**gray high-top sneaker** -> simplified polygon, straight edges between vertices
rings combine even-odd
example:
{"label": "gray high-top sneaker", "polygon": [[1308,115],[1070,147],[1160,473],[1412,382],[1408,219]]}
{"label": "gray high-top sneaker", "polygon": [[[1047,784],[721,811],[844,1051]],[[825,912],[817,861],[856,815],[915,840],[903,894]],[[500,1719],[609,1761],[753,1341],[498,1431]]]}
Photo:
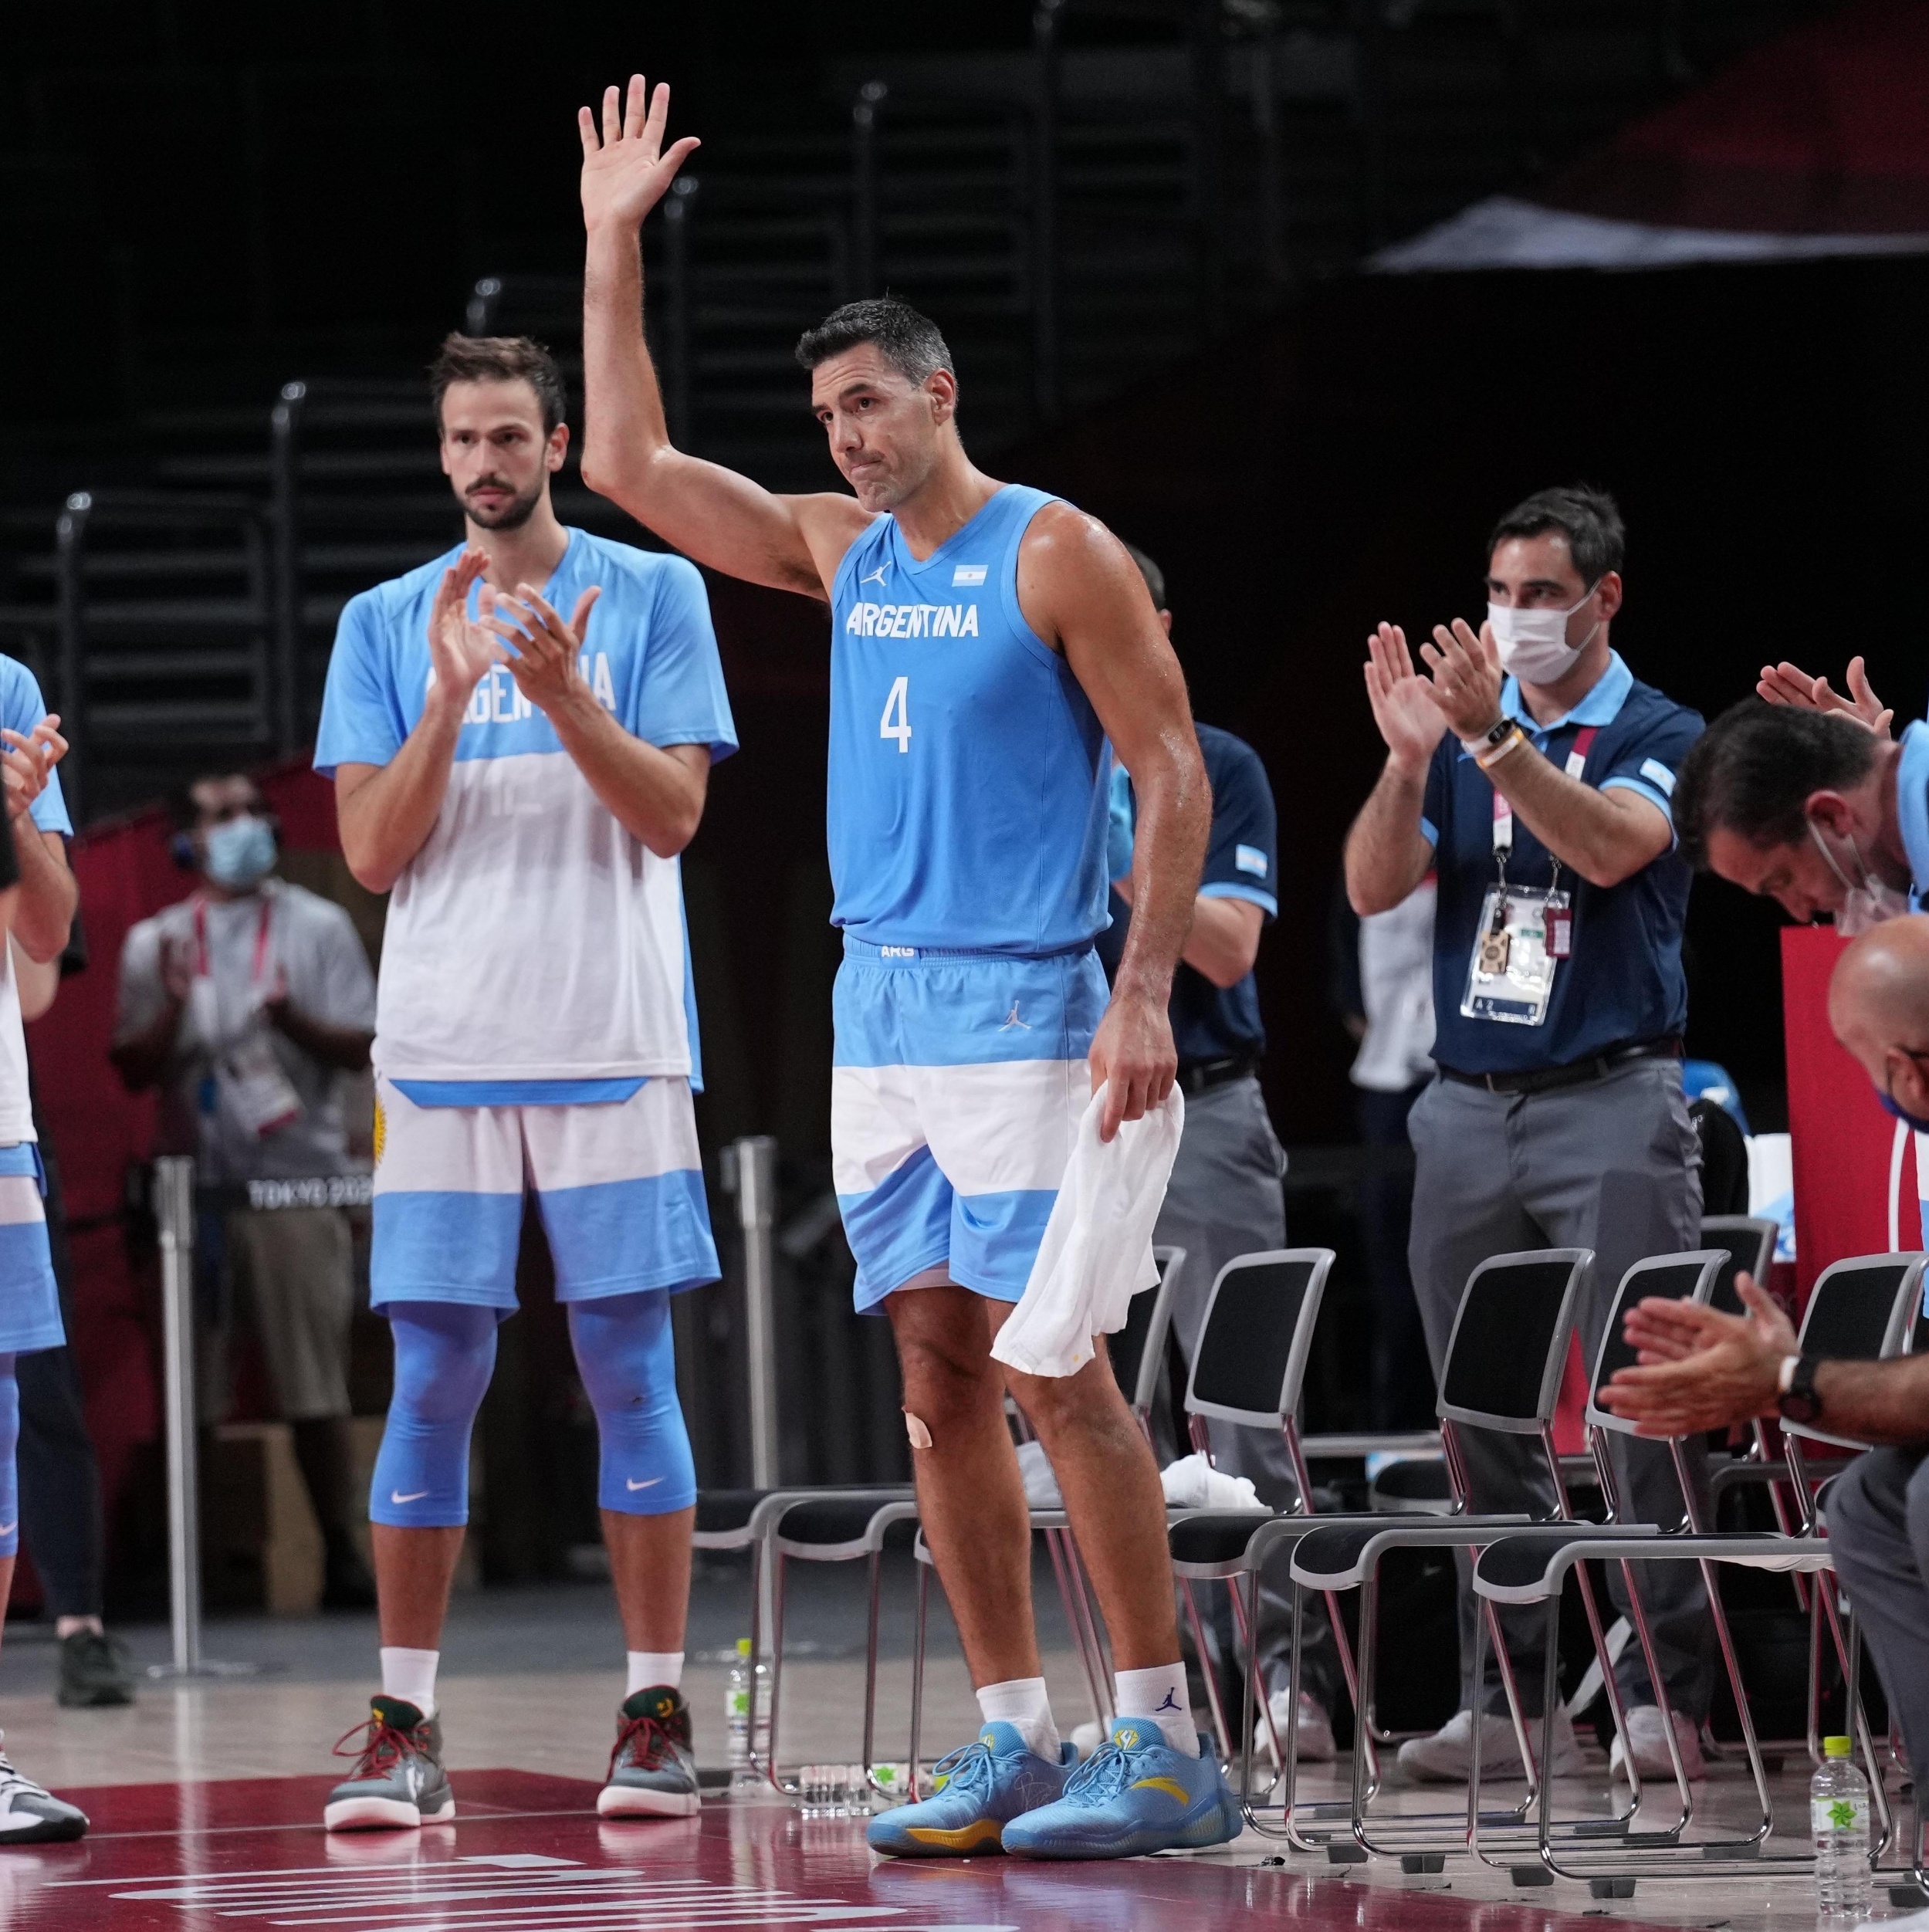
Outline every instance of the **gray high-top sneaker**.
{"label": "gray high-top sneaker", "polygon": [[367,1726],[345,1734],[335,1747],[336,1754],[357,1758],[354,1774],[331,1792],[323,1812],[328,1830],[418,1827],[425,1822],[442,1822],[455,1816],[455,1801],[441,1761],[442,1743],[440,1722],[404,1700],[379,1694],[372,1700]]}
{"label": "gray high-top sneaker", "polygon": [[605,1785],[599,1795],[597,1809],[604,1816],[687,1816],[697,1812],[700,1801],[689,1709],[678,1689],[658,1686],[635,1692],[620,1708],[618,1733]]}
{"label": "gray high-top sneaker", "polygon": [[55,1797],[14,1768],[4,1751],[4,1734],[0,1734],[0,1846],[69,1841],[82,1838],[90,1826],[86,1815],[76,1807]]}

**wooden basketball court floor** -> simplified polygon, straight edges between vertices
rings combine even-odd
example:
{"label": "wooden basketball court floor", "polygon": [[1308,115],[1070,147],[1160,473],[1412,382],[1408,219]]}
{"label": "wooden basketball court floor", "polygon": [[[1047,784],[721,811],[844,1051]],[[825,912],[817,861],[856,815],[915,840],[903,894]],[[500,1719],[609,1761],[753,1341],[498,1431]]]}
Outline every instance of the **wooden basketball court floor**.
{"label": "wooden basketball court floor", "polygon": [[[1462,1856],[1436,1874],[1404,1875],[1395,1863],[1334,1867],[1248,1835],[1215,1854],[1088,1865],[1038,1865],[999,1857],[907,1864],[871,1857],[858,1819],[804,1819],[775,1797],[709,1794],[697,1819],[611,1825],[593,1810],[614,1687],[598,1675],[563,1672],[450,1680],[443,1690],[458,1819],[421,1832],[328,1836],[319,1825],[332,1738],[357,1710],[343,1686],[267,1681],[149,1689],[127,1712],[58,1712],[46,1697],[0,1697],[0,1719],[21,1764],[87,1809],[93,1830],[73,1846],[0,1848],[0,1929],[15,1932],[246,1932],[271,1927],[328,1932],[645,1932],[746,1927],[961,1932],[996,1927],[1098,1932],[1240,1932],[1290,1920],[1321,1932],[1586,1932],[1582,1919],[1744,1932],[1789,1932],[1816,1919],[1805,1880],[1640,1880],[1634,1898],[1600,1903],[1574,1883],[1525,1893]],[[821,1726],[854,1733],[861,1672],[854,1663],[800,1663],[793,1686],[800,1747]],[[1790,1763],[1777,1779],[1777,1829],[1799,1848],[1805,1816],[1805,1764]],[[1740,1766],[1724,1761],[1703,1789],[1711,1816],[1738,1816],[1745,1796]],[[946,1737],[970,1734],[963,1686],[936,1686],[933,1718]],[[721,1704],[721,1675],[701,1671],[692,1691],[699,1714]],[[1457,1802],[1455,1792],[1397,1793],[1393,1802],[1433,1810]],[[1311,1795],[1338,1792],[1344,1766],[1318,1775]],[[1603,1766],[1571,1793],[1606,1790]]]}

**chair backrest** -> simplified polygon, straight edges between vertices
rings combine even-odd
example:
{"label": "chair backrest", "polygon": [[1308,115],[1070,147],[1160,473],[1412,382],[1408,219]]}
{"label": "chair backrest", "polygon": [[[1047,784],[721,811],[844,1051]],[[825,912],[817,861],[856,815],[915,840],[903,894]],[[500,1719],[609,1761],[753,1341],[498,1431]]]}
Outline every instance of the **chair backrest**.
{"label": "chair backrest", "polygon": [[1552,1421],[1558,1399],[1579,1288],[1593,1262],[1592,1250],[1567,1247],[1494,1256],[1477,1266],[1468,1277],[1449,1341],[1437,1410],[1444,1421],[1518,1433],[1536,1433]]}
{"label": "chair backrest", "polygon": [[1213,1287],[1193,1358],[1184,1404],[1188,1413],[1251,1426],[1279,1428],[1295,1415],[1320,1302],[1335,1255],[1328,1248],[1303,1248],[1264,1251],[1236,1257],[1223,1266]]}
{"label": "chair backrest", "polygon": [[1732,1273],[1734,1256],[1728,1248],[1712,1247],[1700,1250],[1646,1259],[1633,1265],[1624,1276],[1611,1307],[1596,1357],[1585,1413],[1587,1422],[1593,1426],[1632,1434],[1636,1425],[1600,1406],[1599,1392],[1617,1370],[1636,1363],[1636,1352],[1624,1336],[1623,1321],[1626,1311],[1643,1298],[1667,1298],[1707,1304],[1725,1264]]}
{"label": "chair backrest", "polygon": [[1904,1252],[1844,1259],[1826,1269],[1814,1284],[1800,1329],[1801,1348],[1809,1355],[1844,1359],[1875,1359],[1899,1354],[1908,1345],[1921,1301],[1925,1269],[1929,1269],[1929,1253]]}
{"label": "chair backrest", "polygon": [[1156,1287],[1142,1291],[1130,1298],[1125,1327],[1107,1338],[1109,1357],[1117,1382],[1129,1406],[1142,1419],[1149,1415],[1164,1362],[1174,1298],[1186,1264],[1187,1251],[1182,1247],[1159,1247],[1152,1253],[1160,1277]]}
{"label": "chair backrest", "polygon": [[1768,1271],[1772,1264],[1779,1227],[1773,1220],[1745,1216],[1705,1216],[1700,1225],[1702,1250],[1724,1250],[1728,1257],[1716,1277],[1710,1304],[1725,1313],[1738,1314],[1744,1311],[1734,1284],[1737,1272],[1747,1272],[1758,1285],[1765,1286]]}

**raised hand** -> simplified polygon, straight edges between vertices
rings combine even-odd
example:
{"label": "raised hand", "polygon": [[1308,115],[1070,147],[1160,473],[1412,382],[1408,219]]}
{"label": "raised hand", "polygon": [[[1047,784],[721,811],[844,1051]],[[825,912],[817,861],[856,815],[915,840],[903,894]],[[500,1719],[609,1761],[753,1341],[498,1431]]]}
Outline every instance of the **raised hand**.
{"label": "raised hand", "polygon": [[530,585],[519,584],[514,597],[493,594],[486,586],[482,595],[482,623],[488,630],[508,643],[514,653],[505,661],[519,689],[537,709],[552,719],[573,703],[595,704],[594,698],[580,671],[580,658],[591,610],[600,596],[600,587],[590,587],[581,594],[568,622]]}
{"label": "raised hand", "polygon": [[587,106],[579,109],[579,128],[584,152],[580,193],[586,228],[593,230],[607,222],[636,228],[662,197],[687,156],[701,144],[696,138],[685,136],[662,151],[671,93],[667,84],[659,83],[651,97],[643,75],[631,76],[625,103],[614,85],[604,90],[600,139],[595,116]]}
{"label": "raised hand", "polygon": [[1846,673],[1850,695],[1846,698],[1833,690],[1826,676],[1811,676],[1789,661],[1762,667],[1757,693],[1768,702],[1835,713],[1849,717],[1879,735],[1889,735],[1893,711],[1883,705],[1870,686],[1863,658],[1859,655],[1850,661]]}
{"label": "raised hand", "polygon": [[1391,763],[1416,774],[1424,770],[1446,729],[1446,718],[1433,697],[1430,682],[1417,674],[1410,659],[1403,631],[1399,626],[1382,623],[1368,638],[1365,678],[1375,721],[1389,749]]}
{"label": "raised hand", "polygon": [[1448,726],[1464,739],[1487,730],[1501,716],[1501,695],[1504,678],[1491,628],[1484,623],[1477,635],[1464,620],[1456,619],[1451,626],[1436,626],[1432,644],[1423,644],[1420,653],[1432,675],[1430,694]]}
{"label": "raised hand", "polygon": [[482,550],[470,548],[445,573],[431,607],[427,632],[436,690],[449,705],[464,709],[480,678],[506,655],[490,631],[469,617],[466,609],[469,590],[482,574],[488,560]]}

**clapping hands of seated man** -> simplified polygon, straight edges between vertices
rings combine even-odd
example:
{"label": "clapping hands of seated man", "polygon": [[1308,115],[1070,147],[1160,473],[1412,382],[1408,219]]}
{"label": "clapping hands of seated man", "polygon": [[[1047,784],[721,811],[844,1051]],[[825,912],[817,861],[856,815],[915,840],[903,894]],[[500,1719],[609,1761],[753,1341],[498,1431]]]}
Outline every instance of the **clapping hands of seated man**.
{"label": "clapping hands of seated man", "polygon": [[1737,1291],[1748,1313],[1739,1317],[1698,1304],[1657,1298],[1643,1298],[1626,1313],[1623,1332],[1637,1353],[1636,1364],[1619,1370],[1600,1394],[1603,1406],[1637,1424],[1637,1433],[1657,1437],[1681,1436],[1775,1413],[1783,1364],[1798,1353],[1795,1331],[1787,1315],[1745,1271],[1736,1277]]}

